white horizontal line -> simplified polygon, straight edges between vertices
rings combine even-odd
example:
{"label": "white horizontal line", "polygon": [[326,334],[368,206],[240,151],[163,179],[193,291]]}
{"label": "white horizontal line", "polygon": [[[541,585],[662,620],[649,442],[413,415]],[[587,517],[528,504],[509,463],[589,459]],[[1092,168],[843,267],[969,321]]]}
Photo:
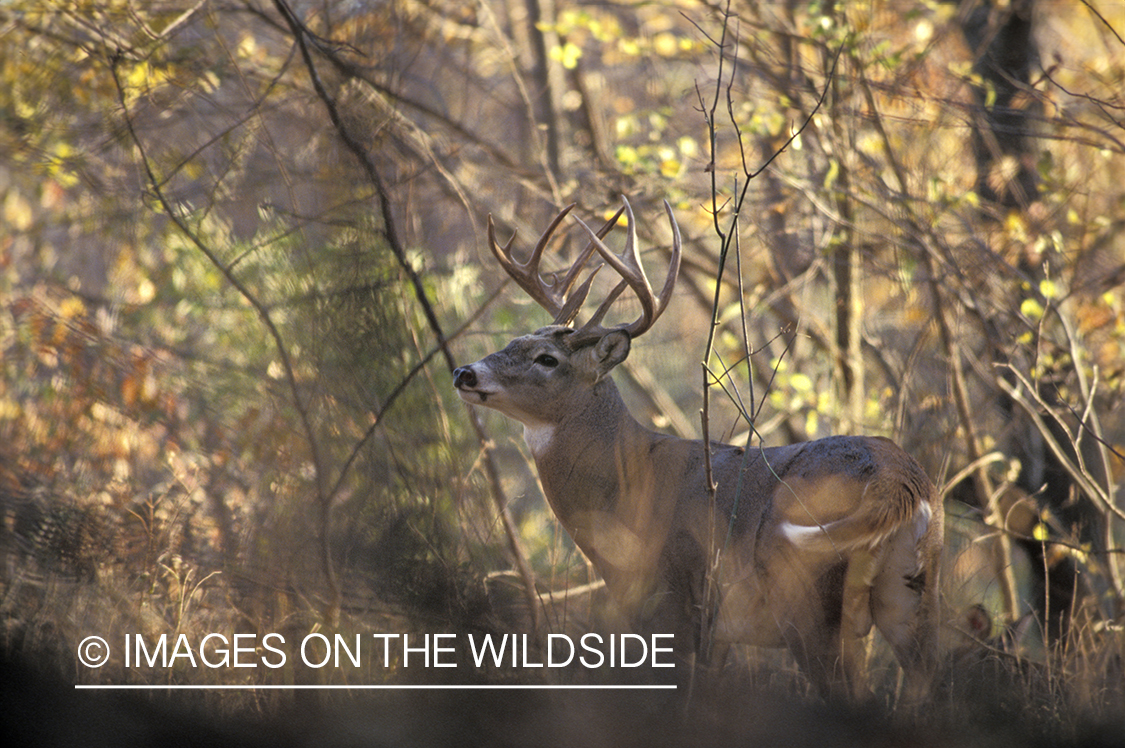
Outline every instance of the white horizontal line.
{"label": "white horizontal line", "polygon": [[677,685],[622,685],[618,684],[600,685],[543,685],[539,684],[521,685],[490,684],[464,685],[311,685],[180,685],[162,684],[148,685],[126,684],[75,684],[75,690],[637,690],[676,689]]}

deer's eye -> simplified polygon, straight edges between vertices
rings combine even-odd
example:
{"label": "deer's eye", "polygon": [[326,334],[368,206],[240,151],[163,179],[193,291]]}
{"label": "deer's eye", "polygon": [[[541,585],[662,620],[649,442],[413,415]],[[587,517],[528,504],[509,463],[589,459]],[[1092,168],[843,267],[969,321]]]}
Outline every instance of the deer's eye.
{"label": "deer's eye", "polygon": [[546,368],[555,368],[559,362],[555,357],[549,354],[541,354],[535,358],[534,362],[537,364]]}

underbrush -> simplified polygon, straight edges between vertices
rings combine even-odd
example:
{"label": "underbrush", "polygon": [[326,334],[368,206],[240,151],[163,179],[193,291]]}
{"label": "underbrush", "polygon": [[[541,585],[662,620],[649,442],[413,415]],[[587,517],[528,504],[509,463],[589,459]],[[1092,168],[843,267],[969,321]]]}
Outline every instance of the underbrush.
{"label": "underbrush", "polygon": [[[474,662],[471,652],[448,639],[445,653],[413,649],[406,664],[397,641],[382,635],[408,632],[415,648],[429,635],[521,637],[527,630],[505,610],[511,599],[490,594],[487,580],[465,577],[441,587],[473,605],[458,616],[421,615],[389,600],[356,594],[333,631],[324,627],[315,605],[278,590],[255,590],[221,575],[198,575],[183,563],[146,585],[104,574],[83,581],[62,575],[7,576],[3,599],[4,703],[18,733],[40,745],[167,745],[221,742],[249,745],[445,745],[451,740],[486,745],[700,745],[725,741],[758,745],[849,745],[1098,746],[1125,745],[1124,633],[1112,627],[1081,629],[1037,662],[986,644],[964,645],[948,653],[946,670],[930,701],[911,710],[896,704],[897,670],[872,657],[872,697],[864,703],[827,703],[816,697],[784,653],[741,649],[722,669],[681,682],[677,690],[467,690],[448,686],[620,684],[638,676],[619,669],[570,667],[556,670]],[[575,636],[585,627],[591,600],[569,600],[570,620],[556,611],[545,618],[547,629],[561,635],[568,621]],[[157,658],[155,644],[164,634],[171,663],[126,661],[119,647],[126,634],[145,640],[142,656]],[[88,635],[102,636],[115,651],[101,668],[86,667],[78,659],[81,643]],[[362,661],[330,661],[321,646],[337,637],[352,649],[364,648]],[[242,636],[241,666],[210,667],[202,661],[221,662],[223,644],[233,650],[234,635]],[[137,692],[76,690],[73,684],[157,687]],[[217,686],[327,686],[331,689],[219,690]],[[303,664],[296,646],[308,637],[308,659],[327,663],[318,667]],[[441,686],[411,690],[360,690],[375,685]],[[522,655],[533,663],[544,659],[530,635],[531,649]],[[173,656],[178,638],[194,649]],[[289,655],[281,666],[278,658],[265,643]],[[162,686],[190,686],[199,690],[162,690]],[[208,633],[222,636],[201,645]],[[263,640],[268,632],[285,640]]]}

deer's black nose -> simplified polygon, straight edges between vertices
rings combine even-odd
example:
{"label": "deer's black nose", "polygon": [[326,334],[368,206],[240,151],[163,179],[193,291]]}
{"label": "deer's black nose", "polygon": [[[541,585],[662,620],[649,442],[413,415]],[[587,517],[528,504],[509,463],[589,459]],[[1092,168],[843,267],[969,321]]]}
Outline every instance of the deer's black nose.
{"label": "deer's black nose", "polygon": [[477,386],[477,376],[470,366],[456,368],[453,373],[454,379],[454,385],[456,389],[471,388]]}

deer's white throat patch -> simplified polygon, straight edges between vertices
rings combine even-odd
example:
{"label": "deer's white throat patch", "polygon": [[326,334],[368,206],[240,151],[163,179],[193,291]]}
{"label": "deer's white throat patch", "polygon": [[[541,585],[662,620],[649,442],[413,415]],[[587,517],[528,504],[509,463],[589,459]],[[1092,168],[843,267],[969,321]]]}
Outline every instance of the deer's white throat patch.
{"label": "deer's white throat patch", "polygon": [[555,431],[555,426],[548,424],[542,424],[538,425],[525,425],[524,430],[524,436],[525,440],[534,457],[539,457],[548,450],[554,437]]}

